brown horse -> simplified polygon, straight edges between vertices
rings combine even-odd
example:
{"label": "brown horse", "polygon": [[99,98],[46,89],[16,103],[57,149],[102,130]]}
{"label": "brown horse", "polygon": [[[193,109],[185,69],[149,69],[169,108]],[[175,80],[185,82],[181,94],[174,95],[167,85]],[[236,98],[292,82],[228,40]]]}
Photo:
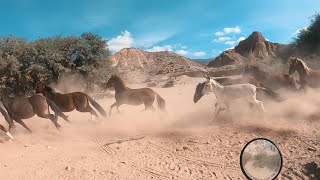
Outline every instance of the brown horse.
{"label": "brown horse", "polygon": [[249,76],[253,77],[260,82],[262,86],[272,90],[273,91],[283,88],[288,90],[292,90],[295,91],[298,89],[298,85],[294,77],[290,76],[289,74],[283,73],[272,73],[261,70],[258,66],[250,65],[246,65],[243,75],[244,77],[248,77]]}
{"label": "brown horse", "polygon": [[320,87],[320,71],[314,70],[308,67],[304,61],[298,58],[295,57],[291,58],[290,59],[290,64],[289,73],[290,75],[297,71],[299,75],[300,86],[301,85],[300,89],[304,89],[307,86],[314,88]]}
{"label": "brown horse", "polygon": [[123,104],[125,104],[137,106],[143,104],[144,104],[146,110],[151,109],[149,110],[154,110],[153,104],[155,99],[157,100],[158,108],[163,111],[165,111],[165,100],[157,93],[151,89],[150,88],[146,88],[132,89],[128,87],[126,87],[125,83],[120,77],[116,75],[112,75],[111,77],[105,85],[105,89],[106,88],[114,87],[115,91],[115,95],[116,103],[112,104],[109,111],[109,115],[111,116],[112,108],[116,106],[116,107],[119,113],[119,107]]}
{"label": "brown horse", "polygon": [[[5,119],[8,123],[9,125],[11,121],[10,117],[6,111],[1,107],[0,106],[0,111],[3,115],[5,118]],[[4,126],[0,124],[0,130],[4,131],[10,139],[13,139],[13,137],[10,133]]]}
{"label": "brown horse", "polygon": [[[40,117],[50,119],[58,130],[61,126],[57,123],[57,116],[61,117],[65,120],[69,122],[66,115],[65,116],[58,107],[51,100],[46,98],[46,97],[39,95],[35,95],[28,97],[20,97],[14,98],[10,97],[4,93],[2,93],[1,96],[1,100],[10,117],[10,120],[7,120],[9,124],[9,132],[12,126],[13,128],[13,120],[14,120],[20,124],[25,128],[31,133],[32,131],[26,126],[22,120],[23,119],[28,119],[34,116],[35,114]],[[50,107],[55,113],[55,115],[51,114],[49,108]]]}
{"label": "brown horse", "polygon": [[99,111],[100,114],[104,117],[106,117],[106,113],[102,107],[94,100],[87,94],[86,94],[82,92],[78,92],[68,93],[64,94],[56,92],[54,89],[44,84],[40,84],[40,85],[36,87],[35,92],[37,93],[41,93],[46,97],[50,99],[64,112],[70,112],[76,109],[77,111],[82,112],[90,112],[91,114],[91,119],[93,115],[99,118],[97,113],[96,112],[90,105],[92,105],[95,109]]}

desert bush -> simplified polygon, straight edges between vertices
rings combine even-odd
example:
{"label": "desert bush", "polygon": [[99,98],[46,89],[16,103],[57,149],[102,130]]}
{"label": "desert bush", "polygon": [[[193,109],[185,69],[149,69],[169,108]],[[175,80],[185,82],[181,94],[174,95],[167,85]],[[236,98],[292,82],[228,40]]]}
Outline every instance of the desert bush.
{"label": "desert bush", "polygon": [[320,55],[320,14],[318,13],[316,13],[312,18],[309,26],[300,30],[297,36],[297,38],[295,38],[292,44],[294,45],[297,50],[302,55],[315,54]]}
{"label": "desert bush", "polygon": [[54,82],[56,83],[63,74],[68,73],[80,74],[86,82],[86,89],[89,91],[93,89],[94,85],[104,82],[115,70],[111,67],[111,63],[107,59],[111,54],[108,48],[107,41],[102,38],[101,36],[90,33],[85,33],[80,36],[65,36],[67,37],[58,36],[47,38],[41,38],[29,43],[26,39],[12,36],[0,37],[0,76],[1,74],[0,84],[1,88],[5,88],[13,94],[20,95],[24,95],[32,93],[33,88],[41,82],[51,83]]}

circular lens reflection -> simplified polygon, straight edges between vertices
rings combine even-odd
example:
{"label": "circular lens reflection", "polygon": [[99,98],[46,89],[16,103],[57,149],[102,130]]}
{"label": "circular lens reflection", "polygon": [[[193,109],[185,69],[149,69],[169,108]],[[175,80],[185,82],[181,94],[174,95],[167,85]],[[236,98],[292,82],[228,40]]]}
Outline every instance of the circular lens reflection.
{"label": "circular lens reflection", "polygon": [[240,162],[241,168],[244,174],[248,179],[257,180],[271,180],[276,178],[280,172],[282,167],[282,156],[280,151],[276,145],[271,141],[267,139],[262,138],[258,138],[253,140],[246,144],[241,153]]}

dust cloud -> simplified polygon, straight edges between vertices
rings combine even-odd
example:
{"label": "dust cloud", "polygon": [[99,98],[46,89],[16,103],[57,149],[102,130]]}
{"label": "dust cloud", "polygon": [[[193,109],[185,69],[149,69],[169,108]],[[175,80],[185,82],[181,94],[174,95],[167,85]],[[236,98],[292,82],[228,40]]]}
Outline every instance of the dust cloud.
{"label": "dust cloud", "polygon": [[[4,143],[0,144],[0,153],[7,154],[0,164],[0,178],[15,179],[22,177],[53,179],[72,178],[72,179],[92,177],[99,179],[115,179],[119,178],[140,179],[160,178],[169,176],[178,177],[185,179],[202,178],[206,179],[214,176],[218,179],[225,177],[238,178],[243,177],[239,164],[239,155],[243,146],[253,138],[262,137],[269,137],[277,143],[286,158],[286,164],[294,168],[284,168],[283,174],[303,176],[301,163],[306,163],[316,157],[312,154],[302,156],[308,147],[320,146],[318,139],[319,133],[315,130],[320,127],[317,118],[319,113],[320,97],[318,92],[310,90],[306,93],[293,93],[283,92],[279,93],[287,100],[282,102],[264,101],[266,113],[253,111],[241,100],[237,100],[231,107],[230,111],[223,111],[218,119],[213,117],[215,96],[211,94],[203,96],[197,104],[192,101],[196,85],[205,80],[201,78],[191,78],[183,76],[177,79],[183,83],[171,88],[152,88],[166,100],[166,112],[159,111],[155,102],[156,112],[149,111],[141,112],[145,106],[135,106],[123,105],[119,107],[120,113],[114,108],[110,117],[92,120],[89,113],[72,112],[68,113],[71,124],[67,123],[59,118],[59,122],[62,127],[60,131],[56,130],[54,126],[49,120],[36,117],[23,121],[33,130],[33,134],[28,134],[19,124],[12,133],[15,138],[11,144],[3,133],[0,137]],[[83,91],[83,82],[78,75],[64,76],[55,87],[61,92]],[[110,106],[115,102],[114,97],[96,100],[108,113]],[[144,139],[120,143],[125,139],[138,136]],[[145,87],[145,84],[128,84],[129,88]],[[104,144],[113,141],[117,142],[112,145],[104,146]],[[71,166],[70,173],[63,168]],[[43,162],[51,162],[47,167]],[[5,124],[2,118],[0,123]]]}

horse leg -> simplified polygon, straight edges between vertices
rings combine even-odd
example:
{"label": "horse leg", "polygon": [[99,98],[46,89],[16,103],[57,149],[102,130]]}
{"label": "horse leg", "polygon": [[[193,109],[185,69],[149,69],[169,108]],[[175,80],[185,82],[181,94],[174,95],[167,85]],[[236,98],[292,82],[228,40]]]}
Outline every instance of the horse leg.
{"label": "horse leg", "polygon": [[25,123],[20,119],[16,119],[15,121],[21,125],[31,133],[33,132],[25,125]]}
{"label": "horse leg", "polygon": [[50,119],[57,129],[58,129],[62,126],[57,123],[57,121],[58,117],[53,115],[54,114],[39,114],[41,113],[37,114],[39,117],[43,118]]}
{"label": "horse leg", "polygon": [[120,104],[116,101],[115,103],[111,105],[109,112],[109,116],[111,116],[112,109],[115,105],[116,106],[119,113],[120,113],[120,112],[118,108],[121,104]]}
{"label": "horse leg", "polygon": [[226,110],[221,106],[220,102],[216,102],[218,103],[215,103],[215,107],[214,118],[217,118],[220,112],[224,110]]}
{"label": "horse leg", "polygon": [[6,130],[5,127],[0,124],[0,129],[5,132],[10,139],[14,139],[13,138],[9,131]]}
{"label": "horse leg", "polygon": [[152,104],[150,105],[146,105],[145,103],[145,109],[142,110],[142,112],[149,110],[153,111],[154,113],[155,109]]}

